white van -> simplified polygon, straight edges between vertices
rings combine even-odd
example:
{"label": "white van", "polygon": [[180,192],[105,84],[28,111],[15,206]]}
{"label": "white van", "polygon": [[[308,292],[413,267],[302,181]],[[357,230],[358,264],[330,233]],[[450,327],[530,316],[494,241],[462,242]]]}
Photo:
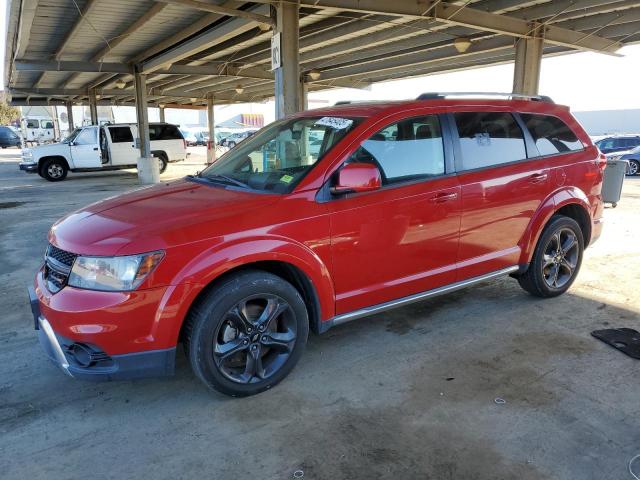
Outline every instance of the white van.
{"label": "white van", "polygon": [[[137,160],[141,154],[136,141],[138,134],[137,124],[114,124],[101,126],[92,125],[78,128],[60,143],[45,145],[23,150],[20,170],[35,173],[50,181],[60,181],[66,178],[68,171],[77,172],[89,172],[124,169],[137,167]],[[165,123],[151,123],[149,127],[150,133],[151,154],[158,159],[161,174],[165,171],[168,163],[184,160],[186,156],[186,143],[177,126]]]}
{"label": "white van", "polygon": [[30,116],[21,119],[22,136],[23,136],[25,142],[38,143],[37,144],[51,142],[55,140],[56,131],[53,118],[41,116]]}

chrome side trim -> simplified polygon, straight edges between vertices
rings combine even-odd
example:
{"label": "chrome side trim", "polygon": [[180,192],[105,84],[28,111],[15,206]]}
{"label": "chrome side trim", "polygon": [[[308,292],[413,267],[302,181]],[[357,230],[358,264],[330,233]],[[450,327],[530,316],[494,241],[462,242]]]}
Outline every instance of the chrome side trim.
{"label": "chrome side trim", "polygon": [[458,290],[474,284],[505,275],[516,271],[520,268],[516,265],[507,268],[492,272],[487,274],[433,289],[398,299],[357,310],[336,316],[330,321],[332,326],[337,325],[402,306],[440,295]]}
{"label": "chrome side trim", "polygon": [[41,316],[38,320],[40,328],[45,334],[55,356],[58,364],[69,376],[72,376],[69,370],[69,363],[66,357],[63,352],[61,347],[51,326],[45,318]]}

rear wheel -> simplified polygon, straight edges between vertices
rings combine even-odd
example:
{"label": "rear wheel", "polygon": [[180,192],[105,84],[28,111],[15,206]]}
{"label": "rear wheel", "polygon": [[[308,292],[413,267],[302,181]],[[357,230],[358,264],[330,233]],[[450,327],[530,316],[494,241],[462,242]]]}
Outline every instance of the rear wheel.
{"label": "rear wheel", "polygon": [[630,160],[628,164],[627,171],[627,175],[632,176],[638,175],[638,174],[640,170],[640,162],[636,160]]}
{"label": "rear wheel", "polygon": [[218,287],[212,290],[192,309],[184,331],[184,344],[194,372],[209,387],[230,396],[246,396],[256,394],[270,388],[282,380],[293,368],[303,352],[308,337],[308,317],[305,303],[297,290],[290,284],[279,277],[262,271],[247,271],[231,276]]}
{"label": "rear wheel", "polygon": [[168,160],[166,154],[163,152],[161,152],[155,155],[158,161],[159,169],[159,173],[161,174],[165,172],[167,168],[168,164]]}
{"label": "rear wheel", "polygon": [[68,172],[68,168],[66,164],[62,159],[56,158],[52,158],[44,161],[40,167],[39,172],[41,176],[47,180],[52,182],[61,181],[66,178]]}
{"label": "rear wheel", "polygon": [[234,141],[230,141],[227,143],[227,147],[230,149],[234,148],[236,144]]}
{"label": "rear wheel", "polygon": [[576,277],[580,268],[584,249],[584,241],[581,229],[576,221],[568,217],[556,215],[550,221],[545,228],[536,246],[532,260],[527,271],[518,278],[521,287],[533,295],[544,298],[553,297],[560,295],[570,288]]}

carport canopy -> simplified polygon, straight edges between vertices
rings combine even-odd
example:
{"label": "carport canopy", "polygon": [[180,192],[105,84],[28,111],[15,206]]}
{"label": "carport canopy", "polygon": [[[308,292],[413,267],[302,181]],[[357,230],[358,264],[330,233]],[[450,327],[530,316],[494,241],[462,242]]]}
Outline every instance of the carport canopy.
{"label": "carport canopy", "polygon": [[261,0],[249,2],[230,0],[9,0],[4,82],[13,105],[56,105],[89,104],[93,122],[97,121],[96,105],[136,105],[141,135],[142,158],[149,156],[145,107],[174,108],[208,108],[210,129],[213,128],[213,104],[255,102],[275,97],[277,118],[304,109],[307,92],[339,87],[364,88],[372,83],[514,61],[514,93],[537,95],[540,61],[543,55],[557,55],[573,51],[591,51],[614,55],[622,46],[640,41],[640,1],[556,0],[472,0],[447,2],[435,0]]}

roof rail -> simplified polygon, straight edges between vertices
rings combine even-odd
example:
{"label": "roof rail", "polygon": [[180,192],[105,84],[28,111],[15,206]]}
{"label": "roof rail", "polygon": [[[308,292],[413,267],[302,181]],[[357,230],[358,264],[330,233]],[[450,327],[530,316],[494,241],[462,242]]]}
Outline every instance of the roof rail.
{"label": "roof rail", "polygon": [[428,92],[422,94],[417,97],[417,100],[428,100],[443,99],[449,97],[504,97],[508,99],[522,99],[536,101],[541,101],[550,103],[554,103],[552,99],[548,96],[542,95],[527,95],[515,93],[485,92]]}

